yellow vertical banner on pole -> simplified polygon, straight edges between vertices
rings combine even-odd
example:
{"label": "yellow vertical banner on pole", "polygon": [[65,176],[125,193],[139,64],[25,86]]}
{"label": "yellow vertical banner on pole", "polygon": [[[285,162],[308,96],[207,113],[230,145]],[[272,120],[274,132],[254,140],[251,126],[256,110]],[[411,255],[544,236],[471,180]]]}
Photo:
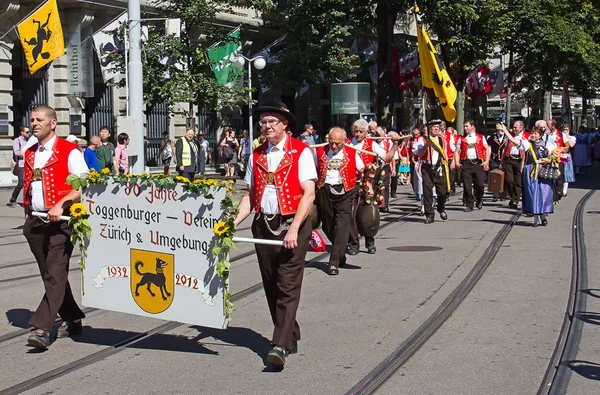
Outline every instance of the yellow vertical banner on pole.
{"label": "yellow vertical banner on pole", "polygon": [[17,28],[27,64],[31,74],[32,74],[53,60],[64,55],[64,38],[56,0],[49,0],[17,25]]}
{"label": "yellow vertical banner on pole", "polygon": [[418,48],[421,71],[422,85],[427,88],[434,90],[435,94],[438,98],[444,115],[447,121],[453,122],[456,117],[455,103],[457,95],[456,89],[444,65],[424,28],[420,23],[419,9],[415,6],[416,20],[416,25],[418,37]]}

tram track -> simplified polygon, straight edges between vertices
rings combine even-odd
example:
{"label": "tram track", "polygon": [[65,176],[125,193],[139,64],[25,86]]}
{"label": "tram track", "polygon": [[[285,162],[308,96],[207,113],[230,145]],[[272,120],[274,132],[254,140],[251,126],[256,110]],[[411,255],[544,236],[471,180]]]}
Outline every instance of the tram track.
{"label": "tram track", "polygon": [[499,250],[520,217],[521,213],[515,213],[496,235],[472,269],[462,281],[431,315],[388,356],[377,366],[350,389],[345,395],[365,395],[374,393],[402,366],[415,354],[446,321],[464,300],[479,281],[496,256]]}
{"label": "tram track", "polygon": [[[67,374],[105,359],[126,349],[154,337],[173,330],[187,324],[176,322],[166,322],[147,331],[136,334],[125,340],[86,356],[56,368],[0,391],[0,395],[8,395],[17,394],[37,387],[53,380],[65,374]],[[233,294],[231,299],[233,303],[254,294],[262,289],[262,283],[260,282]],[[379,228],[380,231],[400,222],[404,219],[419,212],[418,209],[404,213],[381,224]],[[329,256],[329,252],[324,252],[310,259],[307,263],[312,263]],[[254,254],[252,250],[232,258],[238,260]]]}
{"label": "tram track", "polygon": [[586,312],[587,295],[581,291],[587,289],[587,259],[583,227],[584,208],[587,202],[600,186],[600,184],[587,193],[578,203],[573,214],[572,229],[572,273],[568,301],[563,321],[556,345],[546,371],[538,389],[537,395],[550,395],[566,393],[572,370],[568,365],[568,362],[576,359],[582,333],[584,322],[581,318],[581,314]]}

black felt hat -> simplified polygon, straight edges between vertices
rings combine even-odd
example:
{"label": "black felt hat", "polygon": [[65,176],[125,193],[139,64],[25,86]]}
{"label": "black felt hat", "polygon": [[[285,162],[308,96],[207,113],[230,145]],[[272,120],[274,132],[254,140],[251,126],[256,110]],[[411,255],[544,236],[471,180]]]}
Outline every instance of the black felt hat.
{"label": "black felt hat", "polygon": [[438,119],[434,119],[430,120],[427,124],[428,126],[439,125],[442,123],[442,120]]}
{"label": "black felt hat", "polygon": [[292,114],[284,103],[276,99],[271,97],[272,98],[265,98],[253,111],[255,116],[259,117],[263,113],[275,113],[283,115],[287,120],[291,122],[295,121],[295,116]]}

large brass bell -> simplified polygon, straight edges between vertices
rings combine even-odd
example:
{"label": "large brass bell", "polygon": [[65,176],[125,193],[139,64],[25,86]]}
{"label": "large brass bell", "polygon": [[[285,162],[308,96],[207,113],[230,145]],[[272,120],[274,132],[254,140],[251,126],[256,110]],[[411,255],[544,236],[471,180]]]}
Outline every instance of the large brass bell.
{"label": "large brass bell", "polygon": [[356,221],[357,229],[360,235],[367,237],[373,237],[377,234],[380,224],[380,216],[379,209],[375,205],[361,204],[356,208]]}
{"label": "large brass bell", "polygon": [[312,227],[312,229],[318,229],[321,223],[321,221],[318,208],[316,204],[313,204],[309,212],[309,217],[311,221]]}

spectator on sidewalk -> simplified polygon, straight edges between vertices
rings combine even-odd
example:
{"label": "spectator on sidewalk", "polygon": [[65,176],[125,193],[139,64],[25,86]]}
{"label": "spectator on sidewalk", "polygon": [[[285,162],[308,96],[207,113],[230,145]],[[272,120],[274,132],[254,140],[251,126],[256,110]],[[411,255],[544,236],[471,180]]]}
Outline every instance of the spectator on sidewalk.
{"label": "spectator on sidewalk", "polygon": [[186,178],[191,181],[193,181],[198,169],[198,148],[194,140],[195,130],[189,127],[186,131],[185,135],[178,139],[175,144],[175,151],[177,168],[179,175]]}
{"label": "spectator on sidewalk", "polygon": [[168,131],[163,131],[163,139],[160,143],[160,149],[158,157],[159,160],[162,164],[164,168],[164,175],[171,175],[170,166],[175,150],[174,144],[170,137]]}
{"label": "spectator on sidewalk", "polygon": [[238,150],[238,160],[240,163],[240,168],[243,169],[247,164],[250,156],[252,152],[251,141],[249,134],[247,130],[243,130],[243,136],[240,143]]}
{"label": "spectator on sidewalk", "polygon": [[94,170],[98,172],[101,170],[97,158],[96,151],[102,144],[101,140],[99,136],[93,136],[90,138],[90,142],[84,153],[84,159],[87,165],[90,170]]}
{"label": "spectator on sidewalk", "polygon": [[237,163],[237,158],[236,154],[238,150],[239,144],[235,136],[235,131],[230,127],[225,130],[224,136],[220,143],[220,147],[223,149],[222,153],[226,171],[225,174],[227,176],[234,176]]}
{"label": "spectator on sidewalk", "polygon": [[115,147],[113,143],[109,141],[111,136],[110,129],[105,126],[100,129],[99,134],[103,145],[96,150],[97,158],[99,163],[100,169],[108,168],[111,172],[116,170],[118,167],[115,158]]}
{"label": "spectator on sidewalk", "polygon": [[12,173],[17,176],[18,182],[12,193],[11,197],[7,205],[11,207],[19,208],[21,207],[16,201],[24,185],[24,151],[30,136],[30,129],[26,126],[20,126],[20,136],[14,139],[13,144],[13,158],[15,162],[15,168]]}
{"label": "spectator on sidewalk", "polygon": [[198,147],[198,172],[201,176],[205,174],[206,165],[211,163],[212,159],[210,149],[210,145],[208,141],[204,139],[204,135],[203,131],[199,131],[197,135],[196,143]]}
{"label": "spectator on sidewalk", "polygon": [[128,154],[127,147],[130,140],[128,134],[124,133],[120,133],[118,136],[118,145],[115,150],[115,157],[116,167],[118,170],[119,174],[129,174]]}

